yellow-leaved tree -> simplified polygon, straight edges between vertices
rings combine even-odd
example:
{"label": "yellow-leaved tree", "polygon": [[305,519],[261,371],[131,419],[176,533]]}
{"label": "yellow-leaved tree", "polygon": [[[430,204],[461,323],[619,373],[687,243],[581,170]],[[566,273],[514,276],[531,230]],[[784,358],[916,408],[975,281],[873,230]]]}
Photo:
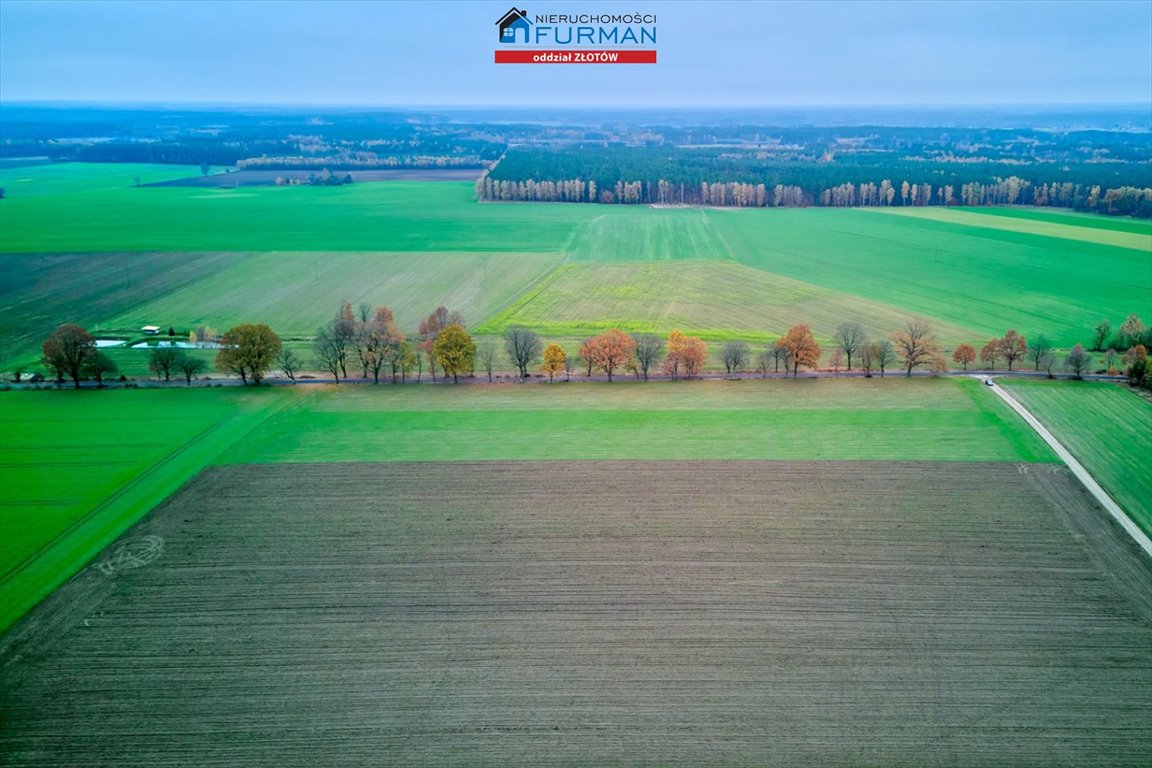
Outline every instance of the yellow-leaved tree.
{"label": "yellow-leaved tree", "polygon": [[553,381],[555,375],[565,370],[566,360],[566,352],[558,345],[553,343],[548,345],[543,352],[543,361],[542,370],[548,374],[550,383]]}

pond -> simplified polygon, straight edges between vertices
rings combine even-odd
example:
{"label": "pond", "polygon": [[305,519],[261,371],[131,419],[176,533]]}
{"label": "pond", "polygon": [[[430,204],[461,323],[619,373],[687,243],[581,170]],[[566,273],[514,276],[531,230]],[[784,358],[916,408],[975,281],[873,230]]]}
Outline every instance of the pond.
{"label": "pond", "polygon": [[134,349],[142,349],[158,347],[189,349],[218,349],[222,346],[217,343],[198,343],[194,344],[187,341],[181,341],[161,340],[159,341],[150,341],[138,342],[130,347]]}

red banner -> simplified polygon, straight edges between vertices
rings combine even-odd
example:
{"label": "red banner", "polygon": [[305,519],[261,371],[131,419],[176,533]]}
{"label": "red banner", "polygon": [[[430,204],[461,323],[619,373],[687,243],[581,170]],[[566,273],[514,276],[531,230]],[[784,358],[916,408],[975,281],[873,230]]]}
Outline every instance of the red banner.
{"label": "red banner", "polygon": [[495,50],[495,63],[500,64],[655,64],[657,60],[657,50]]}

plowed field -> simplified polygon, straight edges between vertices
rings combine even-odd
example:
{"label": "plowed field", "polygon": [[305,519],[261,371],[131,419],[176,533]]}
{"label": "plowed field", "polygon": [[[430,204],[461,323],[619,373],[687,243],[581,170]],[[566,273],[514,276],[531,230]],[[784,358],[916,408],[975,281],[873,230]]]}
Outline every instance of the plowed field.
{"label": "plowed field", "polygon": [[267,465],[212,468],[161,506],[7,634],[0,652],[0,762],[14,766],[271,766],[486,765],[1146,766],[1152,746],[1152,565],[1138,556],[1064,469],[1048,464],[868,462],[627,462],[613,461]]}

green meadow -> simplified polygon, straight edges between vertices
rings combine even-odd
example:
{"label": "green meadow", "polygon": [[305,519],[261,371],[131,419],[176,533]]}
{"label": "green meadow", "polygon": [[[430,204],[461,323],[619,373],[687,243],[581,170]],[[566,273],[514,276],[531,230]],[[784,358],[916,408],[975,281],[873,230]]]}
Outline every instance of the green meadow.
{"label": "green meadow", "polygon": [[971,380],[885,380],[765,380],[595,384],[501,385],[465,387],[322,387],[314,389],[308,407],[278,413],[264,424],[259,435],[238,444],[223,457],[224,463],[342,461],[563,460],[606,459],[692,459],[1046,461],[1054,459],[1037,437]]}
{"label": "green meadow", "polygon": [[1057,382],[1041,380],[1000,380],[1004,385],[1052,432],[1145,532],[1152,535],[1152,402],[1118,385],[1099,382]]}
{"label": "green meadow", "polygon": [[69,321],[127,336],[144,324],[174,325],[182,332],[203,322],[221,329],[243,321],[266,322],[286,336],[307,336],[330,317],[341,300],[391,305],[408,332],[438,304],[461,310],[472,327],[494,335],[519,322],[561,339],[574,339],[610,326],[665,333],[675,326],[711,339],[770,340],[795,323],[807,323],[825,341],[844,320],[859,320],[874,337],[885,336],[913,315],[931,318],[944,344],[980,343],[1013,327],[1027,336],[1044,333],[1063,349],[1084,340],[1099,318],[1120,322],[1131,311],[1152,318],[1152,236],[1147,223],[1031,209],[792,210],[664,209],[630,206],[474,202],[472,184],[456,182],[376,182],[337,187],[138,187],[133,184],[198,174],[197,168],[68,164],[0,170],[8,196],[0,205],[0,283],[0,366],[35,363],[39,342],[57,323]]}

